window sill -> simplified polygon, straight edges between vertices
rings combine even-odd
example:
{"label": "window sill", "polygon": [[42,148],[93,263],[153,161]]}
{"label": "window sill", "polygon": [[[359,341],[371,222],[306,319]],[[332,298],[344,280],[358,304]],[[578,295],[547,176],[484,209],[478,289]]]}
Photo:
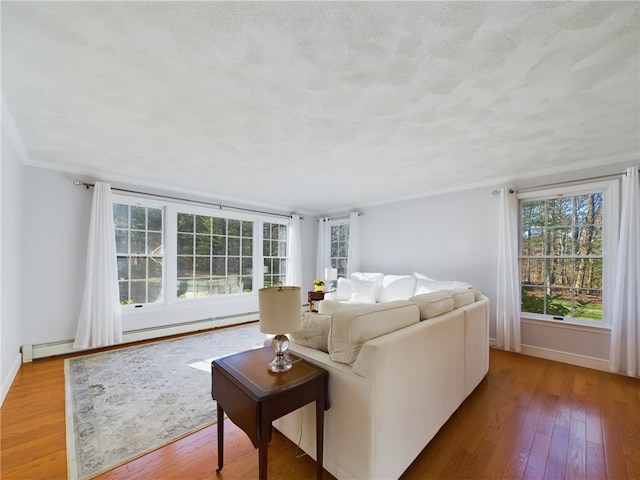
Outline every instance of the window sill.
{"label": "window sill", "polygon": [[565,320],[559,320],[543,319],[521,316],[521,323],[533,325],[539,325],[554,328],[562,328],[570,330],[576,330],[606,335],[610,335],[611,327],[607,325],[593,325]]}

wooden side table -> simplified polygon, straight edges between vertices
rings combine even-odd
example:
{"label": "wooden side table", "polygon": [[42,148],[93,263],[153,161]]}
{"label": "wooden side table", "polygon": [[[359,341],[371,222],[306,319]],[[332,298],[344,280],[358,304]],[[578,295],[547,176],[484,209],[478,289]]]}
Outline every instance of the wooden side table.
{"label": "wooden side table", "polygon": [[212,362],[212,398],[217,401],[218,473],[223,467],[224,414],[248,435],[255,448],[259,448],[259,480],[267,480],[268,444],[271,438],[271,422],[313,401],[316,402],[317,479],[322,479],[322,474],[324,410],[329,409],[328,392],[328,371],[288,353],[294,363],[292,370],[276,373],[268,371],[267,364],[274,356],[273,350],[268,347],[247,351],[217,359]]}
{"label": "wooden side table", "polygon": [[308,291],[308,298],[309,312],[316,312],[318,311],[313,308],[313,302],[315,301],[319,301],[324,300],[325,294],[328,293],[335,291],[336,290],[324,290],[320,291],[314,290],[310,290],[312,291]]}

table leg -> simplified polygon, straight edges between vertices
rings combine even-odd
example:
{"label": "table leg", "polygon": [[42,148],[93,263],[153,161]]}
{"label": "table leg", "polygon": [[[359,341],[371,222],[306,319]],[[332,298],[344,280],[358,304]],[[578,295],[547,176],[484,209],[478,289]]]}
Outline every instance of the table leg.
{"label": "table leg", "polygon": [[223,460],[224,438],[224,412],[219,402],[217,402],[217,430],[218,452],[218,467],[216,472],[220,472],[223,467]]}
{"label": "table leg", "polygon": [[268,462],[268,440],[267,435],[262,435],[261,441],[259,447],[259,480],[267,480]]}
{"label": "table leg", "polygon": [[325,398],[323,397],[316,399],[316,445],[317,449],[316,453],[317,469],[317,479],[322,480],[323,474],[323,436],[324,416]]}

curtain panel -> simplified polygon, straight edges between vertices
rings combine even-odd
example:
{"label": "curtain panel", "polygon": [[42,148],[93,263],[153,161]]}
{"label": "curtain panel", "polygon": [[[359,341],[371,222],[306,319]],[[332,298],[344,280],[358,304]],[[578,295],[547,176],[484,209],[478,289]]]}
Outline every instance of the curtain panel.
{"label": "curtain panel", "polygon": [[330,259],[330,219],[326,217],[319,218],[318,227],[317,255],[316,270],[316,278],[324,278],[325,268],[331,268]]}
{"label": "curtain panel", "polygon": [[290,286],[297,286],[302,287],[302,256],[301,233],[301,220],[299,215],[293,215],[289,225],[289,243],[288,247],[289,257],[289,264],[287,269],[286,284]]}
{"label": "curtain panel", "polygon": [[85,348],[107,346],[122,342],[122,331],[121,308],[119,301],[119,291],[112,198],[110,184],[95,181],[92,202],[86,262],[84,291],[74,345],[74,348]]}
{"label": "curtain panel", "polygon": [[613,292],[609,365],[612,371],[625,374],[634,377],[640,377],[640,180],[637,166],[627,168],[626,174],[622,179],[622,195],[620,229]]}
{"label": "curtain panel", "polygon": [[347,277],[349,277],[355,272],[360,272],[360,266],[360,214],[356,212],[350,213],[349,234],[348,250],[347,273]]}
{"label": "curtain panel", "polygon": [[498,240],[498,264],[497,285],[496,318],[497,346],[502,349],[517,352],[521,352],[520,305],[520,282],[518,262],[518,202],[515,192],[503,186],[500,191],[499,233]]}

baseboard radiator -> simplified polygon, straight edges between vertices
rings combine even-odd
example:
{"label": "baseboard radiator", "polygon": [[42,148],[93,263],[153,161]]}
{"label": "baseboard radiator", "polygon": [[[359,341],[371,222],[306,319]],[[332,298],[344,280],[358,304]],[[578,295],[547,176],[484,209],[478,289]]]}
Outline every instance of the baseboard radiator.
{"label": "baseboard radiator", "polygon": [[[145,340],[156,339],[173,335],[189,333],[218,328],[231,325],[257,321],[258,319],[258,311],[246,314],[212,318],[195,321],[123,332],[123,345],[129,343]],[[31,345],[25,345],[21,346],[22,363],[28,363],[36,359],[81,352],[84,351],[97,350],[95,349],[77,349],[73,348],[74,339],[55,342]]]}

